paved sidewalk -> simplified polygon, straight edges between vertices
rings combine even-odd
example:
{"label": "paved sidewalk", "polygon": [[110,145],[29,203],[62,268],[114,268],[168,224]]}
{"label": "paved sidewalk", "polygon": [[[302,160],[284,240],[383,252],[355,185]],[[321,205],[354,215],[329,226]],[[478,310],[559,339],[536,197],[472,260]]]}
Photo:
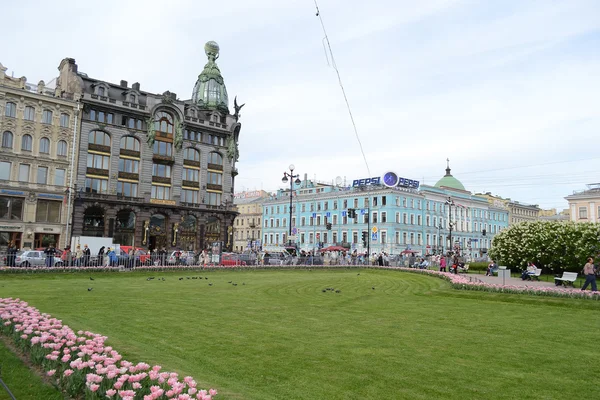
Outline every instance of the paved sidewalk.
{"label": "paved sidewalk", "polygon": [[545,281],[546,277],[542,277],[539,281],[532,281],[528,280],[524,281],[519,278],[512,277],[508,278],[504,278],[496,276],[486,276],[483,274],[479,274],[472,273],[468,274],[459,274],[473,280],[478,280],[485,283],[492,284],[496,284],[512,286],[527,287],[551,287],[555,286],[553,280],[549,281]]}

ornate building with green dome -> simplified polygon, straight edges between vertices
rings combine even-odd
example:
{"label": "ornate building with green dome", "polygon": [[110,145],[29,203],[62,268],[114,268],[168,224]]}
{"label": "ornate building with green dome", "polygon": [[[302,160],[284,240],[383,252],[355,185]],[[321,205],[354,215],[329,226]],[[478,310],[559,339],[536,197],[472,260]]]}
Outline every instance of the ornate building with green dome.
{"label": "ornate building with green dome", "polygon": [[79,72],[74,59],[65,59],[61,64],[57,90],[67,93],[82,93],[79,99],[82,106],[76,181],[73,221],[73,236],[112,237],[115,244],[170,251],[176,249],[197,251],[208,248],[215,242],[222,242],[226,250],[232,247],[232,226],[236,213],[233,202],[239,134],[241,129],[239,112],[241,108],[234,100],[234,112],[230,113],[230,106],[224,79],[216,62],[220,51],[218,44],[210,40],[204,47],[208,61],[198,76],[189,100],[181,100],[176,94],[169,91],[159,94],[144,91],[138,82],[129,85],[124,79],[118,83],[106,82]]}

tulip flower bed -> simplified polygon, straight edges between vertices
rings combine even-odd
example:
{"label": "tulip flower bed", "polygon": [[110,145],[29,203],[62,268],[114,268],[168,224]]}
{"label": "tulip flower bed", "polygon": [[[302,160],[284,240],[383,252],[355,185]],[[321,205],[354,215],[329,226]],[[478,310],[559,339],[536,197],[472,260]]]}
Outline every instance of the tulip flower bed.
{"label": "tulip flower bed", "polygon": [[135,364],[122,359],[121,355],[110,346],[105,346],[106,337],[87,331],[80,331],[76,333],[57,319],[47,314],[43,314],[20,299],[0,298],[0,318],[2,322],[0,332],[12,338],[16,346],[23,352],[29,354],[33,363],[43,368],[48,376],[56,379],[56,385],[73,398],[82,396],[86,399],[158,400],[163,399],[192,400],[190,399],[211,400],[216,393],[215,389],[205,390],[198,389],[195,380],[188,376],[181,381],[176,373],[161,372],[161,366],[151,366],[142,362]]}
{"label": "tulip flower bed", "polygon": [[580,290],[581,289],[557,287],[519,286],[511,285],[491,284],[473,280],[466,276],[449,273],[430,270],[413,269],[401,267],[384,267],[388,269],[394,269],[407,272],[437,277],[451,282],[453,288],[461,290],[472,290],[488,292],[494,292],[514,294],[525,294],[541,296],[600,300],[600,292],[584,291]]}

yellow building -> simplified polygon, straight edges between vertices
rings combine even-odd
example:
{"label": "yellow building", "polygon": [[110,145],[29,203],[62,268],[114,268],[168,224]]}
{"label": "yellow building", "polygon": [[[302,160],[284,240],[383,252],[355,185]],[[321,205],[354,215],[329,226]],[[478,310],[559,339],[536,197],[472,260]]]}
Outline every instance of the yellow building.
{"label": "yellow building", "polygon": [[600,183],[587,184],[588,189],[583,191],[575,192],[571,195],[565,197],[569,204],[570,216],[570,220],[574,222],[600,222]]}
{"label": "yellow building", "polygon": [[53,244],[57,247],[64,247],[68,236],[67,227],[68,219],[67,189],[70,179],[72,162],[73,138],[77,128],[77,104],[73,99],[73,95],[67,96],[55,89],[48,87],[42,80],[36,85],[28,83],[26,77],[16,78],[6,75],[6,68],[0,64],[0,133],[1,137],[0,158],[0,251],[4,251],[10,241],[18,248],[38,248]]}
{"label": "yellow building", "polygon": [[234,204],[239,214],[235,219],[233,226],[233,250],[237,252],[242,252],[248,250],[252,250],[256,251],[260,249],[262,206],[264,201],[269,198],[269,194],[262,190],[258,191],[254,191],[238,193],[234,197]]}
{"label": "yellow building", "polygon": [[502,209],[508,210],[509,216],[509,226],[522,222],[531,221],[535,221],[539,219],[541,210],[538,205],[533,205],[523,204],[517,201],[513,201],[510,199],[505,199],[499,196],[495,196],[488,192],[486,193],[478,193],[477,195],[487,198],[490,205]]}

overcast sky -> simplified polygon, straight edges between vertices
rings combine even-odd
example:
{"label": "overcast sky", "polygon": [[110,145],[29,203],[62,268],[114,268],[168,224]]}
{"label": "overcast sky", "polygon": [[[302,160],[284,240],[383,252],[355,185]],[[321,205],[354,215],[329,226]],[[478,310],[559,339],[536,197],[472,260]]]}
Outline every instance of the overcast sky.
{"label": "overcast sky", "polygon": [[353,128],[313,0],[131,1],[61,1],[21,0],[2,7],[1,63],[17,76],[26,76],[31,83],[54,78],[61,58],[74,57],[83,73],[110,82],[140,82],[142,90],[158,93],[171,90],[181,99],[190,99],[193,86],[206,61],[203,44],[212,39],[222,47],[218,63],[225,80],[232,110],[235,94],[243,107],[236,191],[280,188],[283,171],[293,162],[299,174],[331,183],[338,176],[351,180],[395,171],[399,175],[433,185],[443,174],[449,157],[453,174],[472,192],[484,191],[547,208],[567,208],[563,197],[600,179],[600,3],[596,0],[533,1],[387,0],[320,0],[318,5],[365,154],[368,169]]}

